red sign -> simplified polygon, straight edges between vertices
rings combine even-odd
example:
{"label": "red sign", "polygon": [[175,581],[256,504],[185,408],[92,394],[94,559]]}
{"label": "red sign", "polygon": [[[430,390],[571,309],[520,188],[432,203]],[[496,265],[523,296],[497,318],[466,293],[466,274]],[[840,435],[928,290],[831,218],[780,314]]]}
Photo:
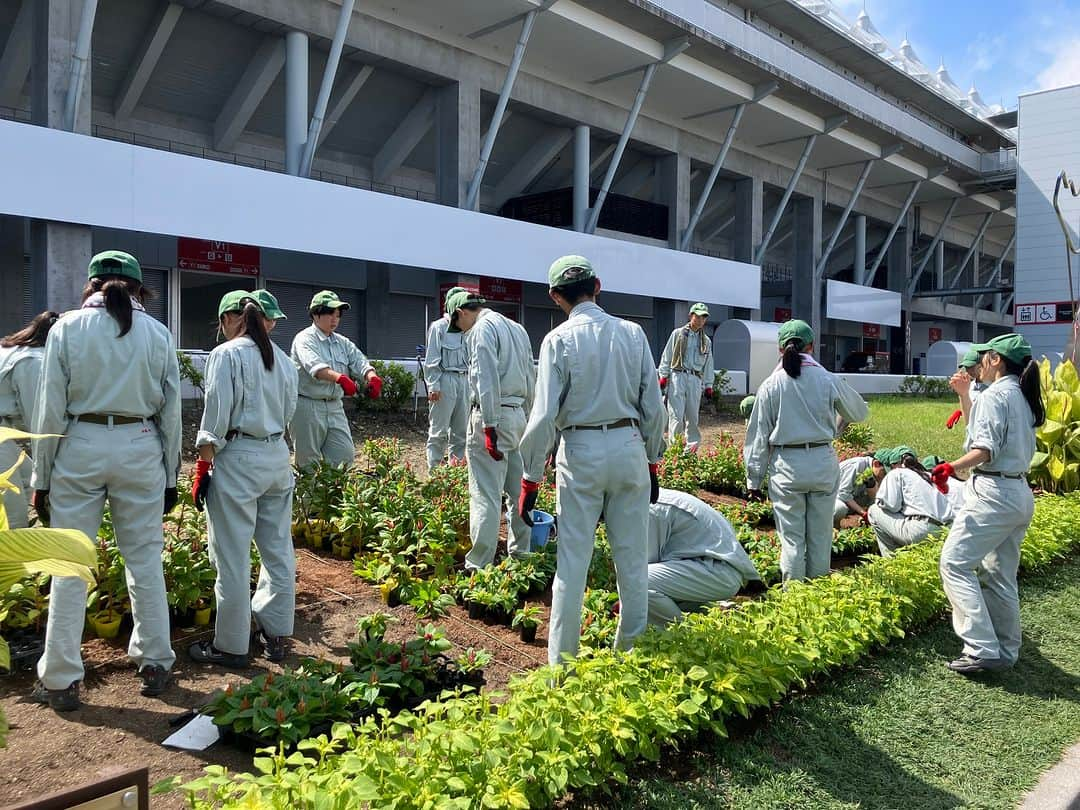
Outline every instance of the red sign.
{"label": "red sign", "polygon": [[871,324],[863,323],[863,336],[867,338],[872,338],[876,339],[880,337],[881,331],[881,326],[877,324]]}
{"label": "red sign", "polygon": [[179,269],[247,276],[258,276],[260,271],[260,248],[241,244],[181,237],[178,239],[177,258],[177,265]]}
{"label": "red sign", "polygon": [[451,288],[456,286],[477,294],[489,301],[498,303],[521,304],[523,292],[523,285],[521,281],[489,277],[480,277],[478,284],[468,283],[443,283],[440,287],[440,301],[445,301],[446,294]]}
{"label": "red sign", "polygon": [[774,322],[782,323],[792,319],[792,311],[790,308],[774,307]]}
{"label": "red sign", "polygon": [[932,344],[942,339],[942,329],[937,327],[928,327],[929,339],[929,343]]}

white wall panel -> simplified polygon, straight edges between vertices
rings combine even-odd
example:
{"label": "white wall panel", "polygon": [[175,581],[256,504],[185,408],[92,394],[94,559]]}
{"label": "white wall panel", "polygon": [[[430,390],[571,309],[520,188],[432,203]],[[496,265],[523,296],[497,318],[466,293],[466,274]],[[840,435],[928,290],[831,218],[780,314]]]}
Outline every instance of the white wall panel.
{"label": "white wall panel", "polygon": [[828,318],[891,326],[900,326],[901,293],[832,280],[828,280],[826,292],[826,314]]}

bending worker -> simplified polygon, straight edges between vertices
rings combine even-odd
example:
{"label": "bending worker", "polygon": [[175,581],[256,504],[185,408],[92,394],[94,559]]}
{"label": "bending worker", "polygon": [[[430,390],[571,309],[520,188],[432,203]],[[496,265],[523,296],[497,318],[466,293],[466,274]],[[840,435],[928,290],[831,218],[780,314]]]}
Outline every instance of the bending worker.
{"label": "bending worker", "polygon": [[664,349],[658,371],[660,387],[667,397],[668,439],[673,442],[676,436],[684,436],[688,449],[695,450],[700,442],[699,413],[703,387],[705,396],[711,398],[713,394],[714,367],[711,340],[703,331],[710,312],[704,303],[696,303],[690,308],[689,323],[673,330]]}
{"label": "bending worker", "polygon": [[947,427],[951,429],[962,415],[966,423],[970,423],[972,406],[978,396],[987,386],[979,380],[982,372],[978,352],[970,348],[963,356],[958,366],[958,370],[949,380],[950,386],[958,396],[960,408],[954,412],[947,422]]}
{"label": "bending worker", "polygon": [[586,580],[600,515],[604,513],[621,606],[614,645],[627,650],[647,626],[648,593],[647,548],[648,505],[658,498],[657,465],[663,450],[664,412],[652,352],[641,326],[609,315],[595,303],[601,284],[590,262],[582,256],[563,256],[549,267],[549,296],[569,318],[545,336],[540,351],[536,400],[522,444],[525,472],[518,512],[530,520],[549,453],[558,430],[561,436],[556,462],[559,529],[548,648],[549,663],[560,664],[564,655],[576,655],[580,640],[581,614]]}
{"label": "bending worker", "polygon": [[[429,430],[426,449],[429,471],[446,461],[448,448],[451,459],[464,459],[469,410],[468,377],[468,358],[463,331],[451,324],[450,315],[447,313],[430,324],[427,334],[426,353],[423,365],[423,372],[428,392],[429,408]],[[446,297],[447,304],[453,294],[465,291],[460,287],[452,287]]]}
{"label": "bending worker", "polygon": [[[285,657],[285,639],[292,634],[295,609],[295,554],[289,530],[294,484],[284,432],[296,407],[298,374],[287,356],[269,340],[269,330],[276,319],[285,317],[270,293],[256,294],[241,290],[225,294],[219,305],[219,327],[227,341],[211,351],[207,360],[204,410],[196,443],[199,454],[192,490],[196,508],[206,507],[210,555],[217,573],[215,592],[217,611],[214,637],[196,642],[188,649],[193,661],[243,669],[248,662],[252,614],[255,618],[255,636],[268,660],[279,661]],[[252,537],[261,557],[261,570],[254,596],[250,593]]]}
{"label": "bending worker", "polygon": [[[146,312],[143,303],[151,294],[143,285],[140,265],[132,255],[108,250],[91,258],[81,308],[59,319],[47,338],[34,433],[63,435],[34,441],[34,506],[40,516],[53,527],[78,530],[95,539],[108,501],[117,546],[124,562],[134,624],[127,655],[137,664],[143,695],[159,696],[168,684],[174,662],[162,565],[163,518],[177,503],[176,477],[180,463],[181,425],[180,376],[174,343],[166,327]],[[80,647],[87,603],[87,585],[78,577],[53,577],[44,653],[38,664],[39,681],[32,697],[60,712],[79,707],[79,686],[84,674]]]}
{"label": "bending worker", "polygon": [[865,521],[867,517],[867,509],[874,501],[878,486],[887,472],[882,460],[888,458],[887,451],[879,451],[872,456],[857,456],[840,462],[838,490],[833,511],[833,528],[839,528],[842,519],[853,514],[858,516]]}
{"label": "bending worker", "polygon": [[716,510],[692,495],[676,490],[660,489],[658,501],[649,506],[648,552],[648,622],[662,626],[681,619],[685,611],[695,611],[710,603],[730,598],[750,581],[760,580],[760,576],[747,553],[740,544],[730,523]]}
{"label": "bending worker", "polygon": [[839,476],[838,462],[832,443],[838,432],[838,416],[847,422],[860,422],[868,416],[868,407],[859,394],[840,378],[824,369],[812,356],[814,333],[802,319],[783,323],[777,332],[782,361],[759,388],[747,430],[744,452],[747,475],[747,486],[751,499],[763,500],[760,488],[766,474],[781,547],[780,567],[784,582],[826,575],[831,565],[832,517]]}
{"label": "bending worker", "polygon": [[451,325],[467,334],[471,410],[466,441],[469,481],[471,548],[465,559],[466,569],[477,570],[493,563],[498,541],[504,495],[509,498],[507,548],[511,557],[522,556],[530,551],[531,531],[513,507],[519,499],[522,459],[519,448],[534,394],[535,374],[529,337],[523,326],[482,305],[487,301],[462,289],[449,297],[447,308]]}
{"label": "bending worker", "polygon": [[897,465],[886,474],[876,494],[876,503],[869,508],[869,520],[882,557],[890,557],[899,548],[921,542],[944,526],[952,522],[954,514],[951,501],[934,486],[926,469],[907,448],[894,451],[889,461]]}
{"label": "bending worker", "polygon": [[355,449],[342,401],[343,396],[356,396],[359,390],[358,380],[362,380],[370,398],[378,398],[382,388],[382,381],[365,355],[347,338],[337,333],[343,313],[350,308],[349,303],[339,300],[335,292],[324,290],[313,295],[309,308],[312,325],[298,333],[291,346],[291,358],[299,373],[299,395],[295,413],[289,428],[295,447],[295,464],[302,469],[322,460],[334,466],[351,465],[355,457]]}
{"label": "bending worker", "polygon": [[[0,340],[0,425],[28,432],[34,423],[42,362],[47,335],[59,316],[57,312],[45,311],[36,316],[22,329]],[[7,488],[3,493],[3,503],[9,527],[13,529],[28,527],[29,482],[31,462],[25,459],[11,481],[19,488],[18,492]],[[0,442],[0,472],[11,469],[19,461],[21,450],[19,445],[12,441]]]}

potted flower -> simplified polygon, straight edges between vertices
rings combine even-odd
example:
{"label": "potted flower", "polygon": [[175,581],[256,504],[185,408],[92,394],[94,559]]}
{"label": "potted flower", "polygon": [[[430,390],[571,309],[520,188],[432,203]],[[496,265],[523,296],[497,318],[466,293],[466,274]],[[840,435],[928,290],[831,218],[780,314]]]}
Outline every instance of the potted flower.
{"label": "potted flower", "polygon": [[211,605],[205,599],[200,599],[195,603],[194,610],[194,622],[196,626],[206,627],[210,624],[212,609]]}
{"label": "potted flower", "polygon": [[483,668],[487,666],[492,660],[491,653],[483,649],[468,648],[463,654],[456,659],[455,663],[463,681],[468,684],[478,688],[484,684]]}
{"label": "potted flower", "polygon": [[400,583],[396,577],[390,576],[379,585],[380,596],[384,604],[392,608],[401,605]]}
{"label": "potted flower", "polygon": [[525,643],[531,643],[535,641],[537,629],[540,623],[540,615],[541,611],[538,606],[526,606],[516,611],[512,621],[512,627],[519,629],[520,640]]}

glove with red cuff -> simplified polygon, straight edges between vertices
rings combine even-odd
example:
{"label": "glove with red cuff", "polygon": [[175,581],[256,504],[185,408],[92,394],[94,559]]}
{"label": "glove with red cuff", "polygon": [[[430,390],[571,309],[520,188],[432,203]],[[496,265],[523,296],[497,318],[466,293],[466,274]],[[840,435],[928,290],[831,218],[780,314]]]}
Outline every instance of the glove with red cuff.
{"label": "glove with red cuff", "polygon": [[714,389],[711,387],[706,387],[704,393],[706,398],[711,400],[714,395]]}
{"label": "glove with red cuff", "polygon": [[958,409],[953,412],[953,413],[949,418],[946,423],[947,429],[952,429],[960,419],[963,415],[962,410]]}
{"label": "glove with red cuff", "polygon": [[521,482],[521,490],[518,503],[518,512],[523,521],[529,526],[533,526],[532,513],[536,503],[540,486],[539,482],[532,482],[523,478]]}
{"label": "glove with red cuff", "polygon": [[860,515],[860,520],[862,525],[869,526],[871,525],[868,513],[866,511]]}
{"label": "glove with red cuff", "polygon": [[652,463],[648,465],[650,480],[650,504],[654,504],[658,502],[659,494],[658,467],[658,463]]}
{"label": "glove with red cuff", "polygon": [[659,386],[662,392],[664,391],[668,382],[668,378],[662,375],[659,379]]}
{"label": "glove with red cuff", "polygon": [[950,477],[955,477],[955,471],[953,465],[947,462],[944,462],[935,466],[931,473],[931,481],[941,493],[946,494],[950,491],[948,481]]}
{"label": "glove with red cuff", "polygon": [[192,484],[192,497],[196,508],[200,511],[204,510],[206,496],[209,490],[212,478],[213,461],[205,460],[200,458],[196,464],[196,469]]}
{"label": "glove with red cuff", "polygon": [[381,396],[381,392],[383,385],[383,380],[378,376],[372,373],[367,380],[367,396],[372,399],[377,399]]}
{"label": "glove with red cuff", "polygon": [[502,461],[505,455],[498,449],[497,442],[497,431],[495,427],[484,427],[485,447],[486,450],[493,460],[498,461]]}
{"label": "glove with red cuff", "polygon": [[341,375],[336,379],[336,384],[340,386],[346,396],[354,396],[358,393],[358,388],[355,382],[349,377],[345,375]]}

